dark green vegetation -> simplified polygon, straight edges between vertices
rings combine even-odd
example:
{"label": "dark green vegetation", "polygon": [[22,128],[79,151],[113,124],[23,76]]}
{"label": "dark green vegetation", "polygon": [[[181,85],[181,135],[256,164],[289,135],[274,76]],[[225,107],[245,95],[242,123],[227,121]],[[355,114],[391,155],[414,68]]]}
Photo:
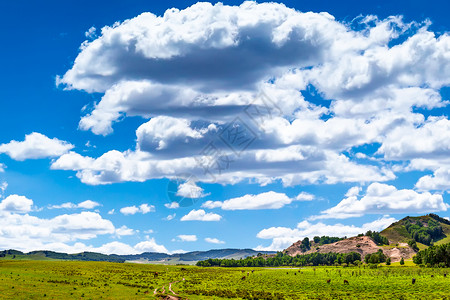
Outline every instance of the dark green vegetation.
{"label": "dark green vegetation", "polygon": [[411,222],[408,220],[406,221],[404,226],[414,240],[421,243],[429,246],[433,242],[444,236],[442,226],[440,226],[439,222],[431,218],[425,225],[422,221]]}
{"label": "dark green vegetation", "polygon": [[[386,255],[384,255],[382,250],[380,249],[376,252],[371,254],[367,254],[364,259],[366,263],[371,264],[377,264],[382,263],[387,261],[387,259]],[[389,259],[389,263],[390,265],[390,261]]]}
{"label": "dark green vegetation", "polygon": [[[127,299],[162,298],[170,294],[169,284],[174,292],[183,298],[196,299],[224,299],[228,298],[247,299],[449,299],[450,291],[450,278],[443,275],[449,273],[450,269],[438,268],[401,267],[382,267],[371,269],[364,265],[357,267],[315,267],[279,269],[261,268],[202,268],[191,266],[165,266],[159,265],[97,262],[63,261],[35,261],[1,260],[0,265],[0,294],[2,299]],[[411,284],[414,277],[416,284]]]}
{"label": "dark green vegetation", "polygon": [[164,261],[173,260],[179,263],[195,261],[213,258],[233,258],[237,259],[257,255],[258,253],[267,254],[272,254],[276,252],[270,252],[264,251],[258,252],[251,249],[218,249],[220,250],[198,251],[181,254],[175,254],[171,255],[162,253],[154,253],[148,252],[136,255],[108,255],[91,252],[86,252],[75,254],[60,253],[52,251],[36,251],[25,253],[15,250],[10,250],[0,251],[0,259],[4,258],[11,259],[22,259],[45,260],[66,260],[89,261],[101,261],[116,262],[135,261],[139,260],[146,261]]}
{"label": "dark green vegetation", "polygon": [[277,256],[265,258],[261,256],[244,258],[240,260],[228,259],[210,259],[197,262],[197,266],[206,267],[216,266],[225,267],[267,267],[290,266],[294,266],[298,267],[305,266],[333,265],[346,263],[347,264],[353,264],[361,261],[361,254],[353,252],[344,254],[340,253],[315,253],[300,255],[293,257],[278,251]]}
{"label": "dark green vegetation", "polygon": [[433,244],[444,244],[450,242],[450,221],[440,217],[435,214],[428,214],[428,215],[416,217],[406,217],[399,221],[394,223],[384,230],[380,232],[381,236],[387,237],[391,244],[400,243],[407,243],[415,250],[424,249]]}
{"label": "dark green vegetation", "polygon": [[414,256],[413,260],[415,264],[436,267],[450,267],[450,243],[447,244],[432,246],[424,250],[419,251],[416,256]]}
{"label": "dark green vegetation", "polygon": [[320,236],[315,236],[313,239],[314,243],[317,245],[321,245],[330,244],[344,239],[345,238],[333,237],[328,236],[324,236],[318,237]]}
{"label": "dark green vegetation", "polygon": [[365,236],[367,236],[371,237],[374,242],[378,245],[389,245],[389,241],[387,237],[383,236],[378,232],[369,230],[369,231],[366,232]]}

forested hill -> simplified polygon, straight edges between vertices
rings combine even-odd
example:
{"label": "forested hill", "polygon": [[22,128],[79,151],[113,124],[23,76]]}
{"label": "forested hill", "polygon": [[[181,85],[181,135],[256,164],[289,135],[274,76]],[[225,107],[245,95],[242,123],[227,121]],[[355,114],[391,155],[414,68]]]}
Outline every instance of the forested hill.
{"label": "forested hill", "polygon": [[392,224],[387,228],[380,232],[381,235],[386,237],[391,243],[411,243],[412,240],[416,242],[418,248],[423,249],[434,244],[442,244],[450,242],[450,221],[446,219],[442,218],[435,214],[428,214],[428,215],[416,217],[412,217],[408,216],[399,221]]}

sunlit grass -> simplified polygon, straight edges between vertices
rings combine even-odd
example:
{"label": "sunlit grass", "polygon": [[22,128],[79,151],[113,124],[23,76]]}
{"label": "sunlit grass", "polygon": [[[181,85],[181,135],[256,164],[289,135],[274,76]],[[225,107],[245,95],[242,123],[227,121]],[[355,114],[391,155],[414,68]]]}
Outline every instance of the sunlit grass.
{"label": "sunlit grass", "polygon": [[[33,261],[3,260],[0,264],[0,294],[2,299],[83,299],[130,299],[155,298],[154,291],[162,292],[163,285],[167,295],[170,282],[176,282],[171,286],[175,293],[190,299],[236,298],[243,299],[387,299],[444,299],[450,295],[450,277],[444,277],[444,273],[448,273],[450,269],[433,269],[415,267],[411,261],[405,261],[405,267],[395,263],[390,267],[385,266],[370,270],[367,266],[355,267],[318,267],[278,269],[262,268],[203,268],[191,266],[169,266],[146,264],[127,264],[100,262],[60,261]],[[416,278],[416,283],[412,285],[412,278]],[[343,284],[346,279],[350,284]],[[158,271],[158,276],[153,275]]]}

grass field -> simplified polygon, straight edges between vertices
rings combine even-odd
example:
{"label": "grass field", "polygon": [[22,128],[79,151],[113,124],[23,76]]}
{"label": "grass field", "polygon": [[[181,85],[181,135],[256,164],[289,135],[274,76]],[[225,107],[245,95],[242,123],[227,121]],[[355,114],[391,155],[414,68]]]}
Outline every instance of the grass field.
{"label": "grass field", "polygon": [[[273,269],[223,268],[202,268],[191,266],[165,266],[161,265],[95,262],[63,261],[1,260],[0,265],[0,299],[130,299],[163,298],[162,294],[173,295],[169,290],[170,282],[173,292],[184,298],[195,299],[222,299],[227,298],[250,299],[450,299],[450,276],[444,277],[444,273],[448,273],[450,269],[432,269],[407,266],[396,266],[373,269],[358,267],[347,268],[339,267],[310,267],[302,269],[294,268]],[[416,278],[416,283],[412,285],[412,278]],[[344,285],[344,279],[350,283]],[[159,272],[155,278],[154,272]],[[330,279],[330,283],[325,282]]]}

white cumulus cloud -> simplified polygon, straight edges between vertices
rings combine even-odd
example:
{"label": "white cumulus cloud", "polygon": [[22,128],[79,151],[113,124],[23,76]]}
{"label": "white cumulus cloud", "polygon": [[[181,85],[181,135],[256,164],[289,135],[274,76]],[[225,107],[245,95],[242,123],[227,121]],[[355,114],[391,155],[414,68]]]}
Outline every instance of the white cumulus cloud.
{"label": "white cumulus cloud", "polygon": [[36,159],[52,157],[57,157],[67,153],[71,149],[75,147],[72,144],[55,138],[51,139],[39,133],[34,132],[25,136],[25,140],[20,142],[18,141],[10,141],[9,143],[0,145],[0,153],[5,153],[13,159],[21,161],[28,159]]}
{"label": "white cumulus cloud", "polygon": [[133,215],[137,213],[145,214],[155,211],[155,207],[153,205],[143,204],[139,205],[141,206],[135,206],[124,207],[120,209],[120,212],[125,215]]}
{"label": "white cumulus cloud", "polygon": [[225,244],[225,242],[220,240],[216,238],[210,238],[208,237],[204,239],[207,243],[218,244]]}
{"label": "white cumulus cloud", "polygon": [[201,206],[210,209],[216,208],[220,208],[224,210],[248,210],[271,209],[280,209],[286,205],[290,204],[294,201],[308,201],[314,199],[314,196],[303,192],[294,198],[290,198],[285,194],[271,191],[255,195],[247,195],[223,201],[207,201]]}
{"label": "white cumulus cloud", "polygon": [[181,221],[220,221],[222,217],[222,216],[219,215],[214,213],[206,213],[203,209],[195,210],[196,209],[192,210],[186,215],[181,218]]}
{"label": "white cumulus cloud", "polygon": [[311,217],[311,219],[336,218],[341,218],[358,217],[367,214],[383,214],[406,213],[427,213],[432,212],[447,211],[448,206],[443,200],[442,194],[432,194],[428,192],[419,193],[413,190],[405,189],[398,190],[395,186],[378,183],[372,183],[367,188],[365,195],[359,197],[354,188],[350,189],[346,198],[335,206],[326,210],[322,211],[320,215]]}

